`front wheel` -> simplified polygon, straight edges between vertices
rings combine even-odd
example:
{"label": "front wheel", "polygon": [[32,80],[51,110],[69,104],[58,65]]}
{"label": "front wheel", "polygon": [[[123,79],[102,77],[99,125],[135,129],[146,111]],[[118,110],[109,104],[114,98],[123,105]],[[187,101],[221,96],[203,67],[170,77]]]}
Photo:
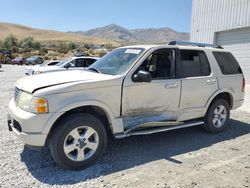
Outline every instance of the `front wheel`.
{"label": "front wheel", "polygon": [[209,132],[211,133],[215,133],[223,131],[226,128],[227,122],[230,116],[230,108],[228,103],[223,99],[218,99],[211,104],[207,112],[204,121],[205,119],[204,129]]}
{"label": "front wheel", "polygon": [[103,153],[106,147],[108,138],[106,130],[102,122],[93,115],[82,113],[74,114],[69,116],[58,124],[51,134],[49,142],[49,147],[52,155],[57,164],[63,168],[74,170],[82,169],[96,162],[96,161]]}

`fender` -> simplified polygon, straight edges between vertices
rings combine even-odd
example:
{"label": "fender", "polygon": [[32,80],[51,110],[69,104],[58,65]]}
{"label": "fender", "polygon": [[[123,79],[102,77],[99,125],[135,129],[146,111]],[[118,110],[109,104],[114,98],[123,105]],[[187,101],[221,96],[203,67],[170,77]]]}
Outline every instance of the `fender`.
{"label": "fender", "polygon": [[46,123],[46,124],[43,129],[42,133],[44,134],[48,134],[54,124],[59,117],[60,117],[66,112],[78,107],[91,106],[95,106],[101,108],[106,114],[110,124],[110,127],[113,133],[123,132],[123,125],[121,120],[120,122],[120,118],[117,118],[115,117],[113,112],[109,106],[102,102],[97,100],[87,100],[83,101],[75,101],[59,109],[58,110],[56,113],[53,113],[50,118]]}

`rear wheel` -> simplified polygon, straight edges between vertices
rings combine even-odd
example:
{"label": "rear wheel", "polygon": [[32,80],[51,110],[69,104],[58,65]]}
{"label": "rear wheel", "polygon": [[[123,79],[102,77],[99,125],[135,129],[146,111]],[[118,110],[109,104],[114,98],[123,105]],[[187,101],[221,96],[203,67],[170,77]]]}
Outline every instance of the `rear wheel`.
{"label": "rear wheel", "polygon": [[205,118],[205,122],[204,126],[203,126],[205,130],[211,133],[221,132],[222,131],[226,128],[227,122],[230,116],[230,108],[227,102],[223,99],[218,99],[212,103],[209,108],[206,114]]}
{"label": "rear wheel", "polygon": [[105,128],[101,121],[94,116],[89,114],[82,113],[78,113],[69,116],[58,124],[52,133],[49,142],[49,147],[52,155],[57,164],[63,168],[69,169],[73,170],[82,169],[96,162],[96,161],[103,153],[106,147],[107,143],[107,133]]}

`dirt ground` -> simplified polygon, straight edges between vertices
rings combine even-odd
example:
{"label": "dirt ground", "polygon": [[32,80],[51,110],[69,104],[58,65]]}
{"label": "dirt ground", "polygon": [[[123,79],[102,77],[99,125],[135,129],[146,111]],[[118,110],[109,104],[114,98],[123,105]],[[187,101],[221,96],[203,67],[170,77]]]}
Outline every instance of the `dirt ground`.
{"label": "dirt ground", "polygon": [[7,106],[9,100],[13,94],[14,85],[16,80],[24,75],[25,66],[20,66],[4,65],[0,72],[0,171],[0,187],[45,187],[49,186],[76,187],[171,187],[235,187],[250,187],[250,113],[238,110],[232,112],[231,119],[225,132],[218,134],[207,134],[200,126],[145,136],[139,136],[116,140],[111,140],[104,156],[94,165],[85,170],[77,171],[72,171],[64,170],[56,166],[47,149],[40,151],[33,151],[25,147],[24,144],[8,131],[6,122]]}

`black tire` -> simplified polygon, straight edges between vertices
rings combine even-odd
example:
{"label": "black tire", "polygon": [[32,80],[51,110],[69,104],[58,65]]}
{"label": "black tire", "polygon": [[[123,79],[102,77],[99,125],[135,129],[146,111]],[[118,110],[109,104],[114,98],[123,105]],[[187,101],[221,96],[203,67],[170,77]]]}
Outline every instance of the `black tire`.
{"label": "black tire", "polygon": [[[104,125],[103,124],[99,119],[94,116],[90,114],[84,113],[76,113],[78,114],[73,114],[69,116],[68,116],[57,124],[55,128],[52,132],[49,139],[49,148],[53,158],[58,165],[63,168],[73,170],[77,170],[85,168],[95,163],[97,160],[103,153],[106,148],[108,139],[107,132]],[[85,126],[90,127],[95,130],[98,135],[99,139],[97,148],[93,155],[89,158],[83,161],[74,161],[68,158],[65,153],[63,148],[64,146],[64,142],[68,134],[74,129],[81,126]]]}
{"label": "black tire", "polygon": [[[212,133],[216,133],[221,132],[226,128],[228,120],[230,117],[230,108],[228,102],[223,99],[217,99],[212,103],[208,109],[205,117],[204,120],[205,123],[204,123],[203,127],[207,132]],[[226,112],[223,113],[226,114],[226,118],[224,122],[221,126],[215,125],[214,126],[213,119],[215,115],[214,114],[215,109],[220,106],[224,106]]]}

